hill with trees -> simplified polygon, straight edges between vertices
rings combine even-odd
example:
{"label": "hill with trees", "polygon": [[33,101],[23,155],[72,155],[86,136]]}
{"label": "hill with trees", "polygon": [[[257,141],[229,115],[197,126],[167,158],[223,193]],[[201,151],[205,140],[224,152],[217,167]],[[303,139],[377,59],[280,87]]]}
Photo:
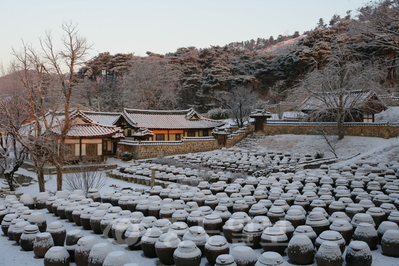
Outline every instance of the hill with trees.
{"label": "hill with trees", "polygon": [[274,104],[283,101],[292,101],[308,75],[315,70],[325,67],[329,56],[336,55],[343,51],[351,54],[351,58],[362,64],[366,64],[385,73],[376,83],[384,94],[397,94],[397,60],[399,44],[398,14],[399,10],[399,0],[382,0],[377,2],[371,2],[360,8],[354,17],[349,10],[343,17],[335,13],[327,24],[321,18],[317,23],[315,28],[301,34],[297,31],[292,35],[280,35],[276,38],[258,38],[246,41],[229,43],[224,46],[212,46],[207,48],[183,47],[164,55],[147,52],[147,57],[140,57],[133,54],[118,54],[112,55],[108,52],[103,52],[85,62],[74,78],[72,99],[73,103],[99,111],[117,111],[127,107],[154,109],[184,108],[193,107],[199,111],[204,112],[224,105],[217,97],[219,92],[228,92],[238,87],[243,87],[258,94],[259,104]]}

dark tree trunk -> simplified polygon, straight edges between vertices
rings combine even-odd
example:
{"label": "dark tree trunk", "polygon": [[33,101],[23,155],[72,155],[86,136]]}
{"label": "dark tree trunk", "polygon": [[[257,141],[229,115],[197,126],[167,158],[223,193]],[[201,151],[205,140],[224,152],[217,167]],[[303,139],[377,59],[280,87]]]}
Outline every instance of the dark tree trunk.
{"label": "dark tree trunk", "polygon": [[55,168],[56,168],[57,180],[57,191],[61,191],[62,189],[63,175],[62,166],[57,164]]}
{"label": "dark tree trunk", "polygon": [[7,180],[8,185],[10,189],[10,191],[15,191],[15,188],[13,180],[15,179],[13,179],[14,177],[14,173],[5,173],[4,175],[6,180]]}
{"label": "dark tree trunk", "polygon": [[41,192],[45,192],[45,188],[44,171],[43,166],[41,167],[36,167],[36,172],[38,180],[39,187],[39,191]]}

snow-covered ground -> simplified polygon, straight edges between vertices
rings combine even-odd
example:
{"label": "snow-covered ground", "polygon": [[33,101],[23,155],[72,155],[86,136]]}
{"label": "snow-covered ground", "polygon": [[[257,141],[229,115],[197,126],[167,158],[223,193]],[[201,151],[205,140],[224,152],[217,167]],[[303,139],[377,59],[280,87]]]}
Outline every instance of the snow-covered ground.
{"label": "snow-covered ground", "polygon": [[375,122],[399,122],[399,107],[397,106],[390,106],[387,110],[382,112],[375,115]]}
{"label": "snow-covered ground", "polygon": [[[364,137],[354,137],[346,136],[343,140],[335,144],[336,153],[342,158],[356,156],[347,161],[340,161],[339,164],[347,164],[352,161],[363,159],[371,160],[375,160],[380,162],[399,161],[399,138],[387,139]],[[280,151],[285,152],[289,151],[293,154],[309,154],[313,155],[319,152],[324,153],[326,158],[332,155],[325,140],[318,136],[279,135],[263,137],[252,146],[247,149],[262,149],[270,151]],[[39,259],[35,258],[33,252],[28,252],[22,251],[20,247],[15,244],[15,241],[10,241],[4,236],[0,236],[0,266],[17,265],[43,265],[43,259]],[[132,262],[138,263],[140,265],[161,265],[158,259],[150,259],[143,257],[142,251],[128,251],[125,245],[112,245],[114,250],[121,250],[127,253]],[[379,245],[378,250],[372,251],[373,257],[373,265],[399,265],[399,259],[395,258],[387,257],[381,254],[381,249]],[[108,183],[100,192],[103,194],[107,191],[113,190],[112,184],[116,184],[122,187],[130,186],[135,187],[144,187],[146,186],[129,183],[120,180],[110,179]],[[75,229],[82,229],[85,236],[92,235],[100,242],[106,242],[111,241],[101,236],[95,235],[90,231],[86,231],[72,223],[62,220],[67,231]],[[38,193],[38,186],[35,184],[28,187],[19,187],[17,192],[31,194],[34,198]],[[51,191],[55,191],[55,176],[47,176],[46,189]],[[50,214],[45,210],[39,210],[45,214],[47,220],[47,224],[61,219]],[[110,159],[107,163],[125,166],[130,164],[115,159]],[[35,177],[34,173],[21,169],[18,173]],[[205,266],[207,261],[203,258],[200,266]],[[263,250],[259,249],[255,252],[259,257]],[[0,206],[4,200],[0,199]],[[283,258],[287,259],[287,255]]]}

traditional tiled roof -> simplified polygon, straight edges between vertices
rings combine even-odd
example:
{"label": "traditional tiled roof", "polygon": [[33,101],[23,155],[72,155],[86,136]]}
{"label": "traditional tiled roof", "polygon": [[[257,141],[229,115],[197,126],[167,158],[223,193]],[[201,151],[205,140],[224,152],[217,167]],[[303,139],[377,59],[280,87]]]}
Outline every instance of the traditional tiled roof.
{"label": "traditional tiled roof", "polygon": [[150,110],[128,109],[124,109],[122,115],[125,119],[132,127],[137,128],[160,129],[207,129],[214,128],[220,126],[224,124],[224,122],[205,118],[200,115],[191,108],[189,109],[172,111],[174,110]]}
{"label": "traditional tiled roof", "polygon": [[[74,110],[70,112],[71,126],[66,135],[66,136],[70,138],[79,137],[87,138],[97,137],[101,137],[124,138],[123,130],[119,127],[112,125],[107,125],[99,123],[93,120],[87,115],[83,112],[79,110]],[[47,114],[46,118],[48,125],[52,125],[50,130],[56,134],[61,134],[61,129],[58,122],[65,120],[65,116],[63,112],[58,112],[55,116],[51,113]],[[34,121],[31,125],[27,125],[25,131],[28,132],[33,128]],[[43,130],[45,128],[43,122],[41,122]]]}
{"label": "traditional tiled roof", "polygon": [[[118,138],[123,137],[123,131],[118,127],[104,125],[96,124],[74,124],[70,129],[67,134],[67,137],[111,137]],[[59,127],[57,127],[51,130],[56,134],[60,134],[60,130]]]}
{"label": "traditional tiled roof", "polygon": [[121,115],[121,113],[113,112],[102,112],[86,111],[82,111],[82,113],[83,113],[93,121],[94,121],[100,124],[107,125],[113,125],[118,119]]}
{"label": "traditional tiled roof", "polygon": [[380,100],[374,92],[370,91],[352,91],[342,96],[338,93],[334,93],[330,92],[317,94],[308,96],[303,102],[299,109],[302,111],[308,111],[323,110],[335,108],[340,104],[343,104],[345,109],[358,109],[360,110],[367,109],[369,112],[374,110],[369,110],[371,107],[375,109],[373,113],[378,113],[387,108],[385,104]]}
{"label": "traditional tiled roof", "polygon": [[153,136],[154,135],[153,131],[150,131],[152,130],[141,128],[143,129],[141,129],[136,132],[132,134],[132,136],[137,137]]}

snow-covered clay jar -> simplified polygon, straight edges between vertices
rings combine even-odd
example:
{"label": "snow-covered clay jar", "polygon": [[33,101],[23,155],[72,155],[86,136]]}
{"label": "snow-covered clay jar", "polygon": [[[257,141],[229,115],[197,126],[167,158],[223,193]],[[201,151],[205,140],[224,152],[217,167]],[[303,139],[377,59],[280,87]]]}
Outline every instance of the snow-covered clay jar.
{"label": "snow-covered clay jar", "polygon": [[129,258],[125,252],[121,251],[113,251],[107,255],[102,265],[105,266],[123,266],[131,262]]}
{"label": "snow-covered clay jar", "polygon": [[353,236],[353,240],[357,240],[366,242],[369,246],[371,250],[373,250],[377,249],[378,242],[379,240],[377,231],[372,224],[366,223],[360,223],[355,230]]}
{"label": "snow-covered clay jar", "polygon": [[46,202],[49,197],[49,196],[48,192],[40,192],[36,198],[36,208],[38,209],[42,209],[46,208]]}
{"label": "snow-covered clay jar", "polygon": [[232,251],[232,255],[237,265],[238,266],[253,266],[257,261],[257,256],[255,252],[251,247],[239,245],[240,246],[235,246]]}
{"label": "snow-covered clay jar", "polygon": [[54,243],[50,233],[46,232],[45,233],[41,233],[37,234],[33,245],[34,254],[39,258],[44,258],[44,257],[46,253],[50,248],[54,246]]}
{"label": "snow-covered clay jar", "polygon": [[155,250],[156,254],[159,259],[163,264],[170,265],[174,264],[173,255],[174,252],[177,248],[181,241],[175,233],[163,233],[158,239],[155,244]]}
{"label": "snow-covered clay jar", "polygon": [[304,224],[311,226],[316,233],[318,235],[319,235],[324,231],[329,229],[330,224],[322,212],[314,211],[312,211],[307,217],[306,223]]}
{"label": "snow-covered clay jar", "polygon": [[26,194],[21,195],[19,201],[23,204],[30,209],[34,209],[34,201],[33,197],[29,194],[28,194],[24,193]]}
{"label": "snow-covered clay jar", "polygon": [[217,214],[210,214],[205,216],[203,222],[203,226],[206,232],[211,236],[216,235],[220,235],[220,234],[222,230],[223,222],[221,217]]}
{"label": "snow-covered clay jar", "polygon": [[44,257],[44,266],[69,266],[70,262],[69,258],[69,254],[65,248],[58,246],[54,246],[56,247],[51,247],[46,253]]}
{"label": "snow-covered clay jar", "polygon": [[319,249],[323,242],[328,241],[334,242],[338,244],[340,248],[342,253],[344,252],[346,243],[344,239],[340,233],[336,231],[332,230],[327,230],[323,232],[322,232],[317,239],[316,238],[315,245],[316,249]]}
{"label": "snow-covered clay jar", "polygon": [[372,254],[370,249],[368,245],[363,241],[352,241],[348,246],[345,253],[345,261],[347,266],[371,266],[372,264]]}
{"label": "snow-covered clay jar", "polygon": [[16,223],[16,224],[13,231],[13,237],[17,244],[19,245],[20,243],[20,238],[23,232],[26,225],[29,225],[29,222],[25,221],[23,221]]}
{"label": "snow-covered clay jar", "polygon": [[52,205],[56,200],[59,197],[53,196],[49,197],[48,197],[46,201],[46,207],[48,211],[48,212],[53,213]]}
{"label": "snow-covered clay jar", "polygon": [[292,238],[294,230],[295,230],[294,226],[291,223],[291,222],[284,220],[280,220],[275,223],[275,226],[277,226],[283,229],[283,230],[286,234],[289,240]]}
{"label": "snow-covered clay jar", "polygon": [[236,243],[241,241],[242,235],[242,231],[244,227],[244,225],[241,220],[232,218],[230,218],[230,219],[226,221],[222,228],[223,228],[223,233],[226,239],[229,243]]}
{"label": "snow-covered clay jar", "polygon": [[66,236],[66,230],[62,223],[58,221],[53,221],[55,222],[51,222],[48,226],[47,233],[48,231],[51,235],[53,239],[55,247],[56,246],[64,246],[64,244]]}
{"label": "snow-covered clay jar", "polygon": [[15,229],[15,227],[16,223],[24,221],[24,220],[20,218],[17,218],[12,220],[8,229],[8,236],[9,240],[14,240],[13,232]]}
{"label": "snow-covered clay jar", "polygon": [[145,256],[151,258],[156,258],[157,256],[156,252],[155,251],[155,243],[156,243],[158,239],[163,233],[159,228],[149,228],[142,237],[141,247]]}
{"label": "snow-covered clay jar", "polygon": [[124,234],[124,238],[125,242],[130,250],[140,250],[141,248],[141,240],[146,231],[146,228],[141,224],[130,224],[127,228]]}
{"label": "snow-covered clay jar", "polygon": [[0,205],[0,224],[2,223],[3,219],[5,216],[6,215],[8,214],[8,210],[4,205]]}
{"label": "snow-covered clay jar", "polygon": [[217,257],[215,264],[215,266],[237,266],[237,264],[236,264],[233,256],[229,254],[222,254]]}
{"label": "snow-covered clay jar", "polygon": [[33,246],[36,235],[39,233],[39,228],[36,226],[38,225],[29,225],[25,226],[23,234],[21,236],[20,241],[20,245],[23,250],[27,251],[31,251],[33,250]]}
{"label": "snow-covered clay jar", "polygon": [[111,232],[112,224],[118,219],[118,215],[115,213],[109,213],[104,216],[103,217],[100,223],[100,228],[102,232],[106,238],[112,238],[112,230]]}
{"label": "snow-covered clay jar", "polygon": [[296,264],[302,265],[303,264],[309,264],[313,263],[315,252],[314,246],[312,242],[309,237],[303,234],[299,234],[292,237],[288,244],[287,253],[289,259],[290,259],[291,263]]}
{"label": "snow-covered clay jar", "polygon": [[31,224],[36,224],[38,227],[40,232],[45,232],[47,228],[47,224],[46,219],[43,213],[38,211],[36,212],[34,212],[29,216],[28,221]]}
{"label": "snow-covered clay jar", "polygon": [[74,230],[67,232],[65,243],[65,247],[70,256],[70,261],[73,262],[75,261],[75,251],[76,245],[80,238],[82,238],[82,231],[78,229],[77,229],[75,230]]}
{"label": "snow-covered clay jar", "polygon": [[199,226],[193,226],[188,229],[188,230],[183,236],[183,240],[185,241],[189,240],[193,241],[196,245],[201,251],[202,254],[204,255],[205,250],[204,249],[205,245],[209,238],[209,236],[206,232],[203,227]]}
{"label": "snow-covered clay jar", "polygon": [[100,225],[102,218],[106,215],[106,211],[104,210],[97,210],[91,215],[90,220],[90,226],[94,233],[97,234],[101,234],[102,232]]}
{"label": "snow-covered clay jar", "polygon": [[347,244],[349,243],[352,237],[353,233],[353,227],[347,220],[341,219],[336,219],[330,226],[330,230],[333,230],[339,232],[342,236]]}
{"label": "snow-covered clay jar", "polygon": [[305,225],[306,220],[306,216],[305,215],[301,210],[297,209],[292,209],[290,208],[287,212],[285,216],[285,220],[289,221],[295,228],[301,225]]}
{"label": "snow-covered clay jar", "polygon": [[81,213],[80,218],[80,222],[83,228],[83,229],[87,230],[91,230],[90,221],[92,214],[98,209],[94,207],[88,207],[90,208],[85,208],[83,212]]}
{"label": "snow-covered clay jar", "polygon": [[316,263],[319,266],[341,266],[343,262],[342,253],[338,244],[334,242],[328,241],[324,241],[321,245],[317,252],[315,257]]}
{"label": "snow-covered clay jar", "polygon": [[264,252],[259,258],[255,265],[256,266],[286,266],[287,264],[279,253],[271,251],[267,251],[269,252]]}
{"label": "snow-covered clay jar", "polygon": [[395,223],[390,221],[385,221],[381,223],[377,230],[379,241],[380,244],[382,237],[386,231],[390,229],[399,230],[399,226]]}
{"label": "snow-covered clay jar", "polygon": [[8,236],[8,230],[10,226],[13,219],[17,219],[18,217],[18,215],[16,214],[12,214],[10,213],[5,215],[1,223],[1,227],[3,232],[5,236]]}
{"label": "snow-covered clay jar", "polygon": [[399,257],[399,230],[395,230],[391,229],[385,232],[381,240],[381,244],[382,252],[385,255],[395,257]]}
{"label": "snow-covered clay jar", "polygon": [[88,261],[88,266],[102,266],[105,259],[108,254],[113,251],[111,246],[107,243],[103,242],[104,243],[98,243],[94,245],[93,246],[89,254]]}
{"label": "snow-covered clay jar", "polygon": [[224,237],[220,236],[213,236],[208,239],[208,240],[205,245],[205,256],[211,266],[215,266],[216,259],[219,255],[224,254],[229,254],[229,246],[226,239]]}
{"label": "snow-covered clay jar", "polygon": [[113,224],[111,228],[112,235],[115,241],[115,243],[120,244],[125,244],[125,237],[124,235],[128,227],[131,223],[129,219],[130,218],[119,218]]}
{"label": "snow-covered clay jar", "polygon": [[201,256],[202,254],[200,250],[193,241],[189,240],[186,240],[181,242],[176,249],[173,254],[174,264],[177,266],[184,266],[188,265],[193,266],[199,266],[201,262]]}
{"label": "snow-covered clay jar", "polygon": [[75,261],[77,266],[87,266],[89,254],[92,248],[96,243],[97,245],[97,240],[92,236],[86,236],[81,238],[80,238],[77,243],[75,250]]}
{"label": "snow-covered clay jar", "polygon": [[264,230],[264,226],[258,223],[249,223],[243,228],[242,233],[242,237],[247,246],[257,249],[257,248],[261,248],[261,237]]}
{"label": "snow-covered clay jar", "polygon": [[261,244],[265,252],[269,251],[273,251],[283,255],[288,243],[288,238],[282,228],[275,226],[271,227],[269,227],[264,230],[262,235],[261,238]]}

